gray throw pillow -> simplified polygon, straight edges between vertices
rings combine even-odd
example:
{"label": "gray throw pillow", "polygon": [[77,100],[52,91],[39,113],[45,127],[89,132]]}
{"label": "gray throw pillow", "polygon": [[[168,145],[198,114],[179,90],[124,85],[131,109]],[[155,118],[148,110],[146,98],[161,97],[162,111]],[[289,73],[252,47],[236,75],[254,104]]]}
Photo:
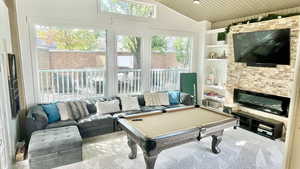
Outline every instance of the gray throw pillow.
{"label": "gray throw pillow", "polygon": [[194,100],[193,96],[190,95],[186,93],[181,93],[180,96],[180,100],[181,104],[188,105],[193,105],[194,104]]}
{"label": "gray throw pillow", "polygon": [[95,114],[97,111],[97,109],[95,104],[87,104],[87,108],[89,112],[89,114]]}
{"label": "gray throw pillow", "polygon": [[47,115],[44,111],[42,107],[42,106],[37,105],[32,107],[29,110],[28,115],[30,115],[31,116],[36,129],[44,129],[48,124],[48,119]]}
{"label": "gray throw pillow", "polygon": [[72,116],[74,120],[79,120],[81,116],[80,113],[80,112],[75,102],[68,102],[70,109],[72,113]]}
{"label": "gray throw pillow", "polygon": [[46,121],[48,124],[48,119],[47,115],[44,111],[42,107],[43,106],[36,105],[38,106],[34,106],[29,109],[29,114],[32,114],[32,116],[34,119],[35,120],[42,121]]}

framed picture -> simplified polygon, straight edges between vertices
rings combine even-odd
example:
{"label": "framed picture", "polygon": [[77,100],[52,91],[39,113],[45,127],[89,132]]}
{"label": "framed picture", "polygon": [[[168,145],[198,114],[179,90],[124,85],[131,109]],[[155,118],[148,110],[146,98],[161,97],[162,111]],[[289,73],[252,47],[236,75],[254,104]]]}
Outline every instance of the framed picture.
{"label": "framed picture", "polygon": [[9,73],[8,78],[9,90],[10,96],[11,108],[13,117],[16,117],[20,109],[19,91],[18,84],[18,80],[16,64],[16,58],[14,54],[8,54],[8,67]]}

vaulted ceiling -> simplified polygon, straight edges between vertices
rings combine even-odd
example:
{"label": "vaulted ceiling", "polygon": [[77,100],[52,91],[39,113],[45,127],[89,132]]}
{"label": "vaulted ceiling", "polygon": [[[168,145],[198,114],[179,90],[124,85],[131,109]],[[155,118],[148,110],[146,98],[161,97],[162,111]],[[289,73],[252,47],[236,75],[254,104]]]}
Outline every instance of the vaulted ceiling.
{"label": "vaulted ceiling", "polygon": [[213,22],[221,21],[231,19],[243,17],[268,12],[300,6],[300,0],[200,0],[200,4],[193,4],[193,0],[155,0],[178,12],[193,19],[198,21],[207,20]]}

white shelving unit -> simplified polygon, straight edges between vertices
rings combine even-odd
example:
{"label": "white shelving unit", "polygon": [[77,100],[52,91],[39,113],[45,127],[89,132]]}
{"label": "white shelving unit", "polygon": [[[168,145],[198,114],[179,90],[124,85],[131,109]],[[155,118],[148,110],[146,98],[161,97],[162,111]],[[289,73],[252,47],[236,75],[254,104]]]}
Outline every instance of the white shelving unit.
{"label": "white shelving unit", "polygon": [[204,52],[205,50],[204,63],[204,71],[202,75],[204,77],[202,84],[203,85],[202,92],[202,106],[204,106],[214,110],[221,111],[223,108],[225,100],[225,88],[227,77],[227,61],[228,45],[224,43],[224,44],[218,42],[217,39],[218,33],[226,31],[224,29],[218,29],[214,30],[208,30],[205,35],[205,47]]}

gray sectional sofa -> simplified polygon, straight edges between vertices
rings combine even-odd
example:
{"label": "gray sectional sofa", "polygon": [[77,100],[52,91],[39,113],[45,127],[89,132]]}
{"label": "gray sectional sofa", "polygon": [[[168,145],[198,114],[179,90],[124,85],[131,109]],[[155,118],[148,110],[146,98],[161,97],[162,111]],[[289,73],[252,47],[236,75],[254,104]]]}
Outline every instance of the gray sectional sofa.
{"label": "gray sectional sofa", "polygon": [[[114,132],[119,130],[116,121],[114,117],[115,115],[120,113],[131,114],[148,112],[155,111],[162,111],[167,108],[171,108],[184,106],[193,105],[194,101],[192,96],[186,94],[180,93],[180,104],[175,105],[161,106],[146,106],[145,101],[143,95],[138,95],[138,102],[140,106],[141,110],[128,111],[124,112],[123,111],[111,113],[103,115],[100,115],[95,112],[97,112],[95,103],[98,101],[104,101],[116,99],[121,100],[117,97],[101,98],[97,97],[95,98],[83,99],[87,104],[87,109],[89,112],[89,116],[78,120],[74,120],[58,121],[54,123],[48,124],[47,118],[47,114],[43,110],[43,108],[39,105],[32,106],[28,111],[25,121],[26,139],[26,143],[29,143],[30,138],[33,132],[40,130],[55,128],[65,127],[70,126],[77,126],[79,130],[80,134],[83,138],[96,136]],[[122,104],[120,101],[120,108],[122,111]]]}

